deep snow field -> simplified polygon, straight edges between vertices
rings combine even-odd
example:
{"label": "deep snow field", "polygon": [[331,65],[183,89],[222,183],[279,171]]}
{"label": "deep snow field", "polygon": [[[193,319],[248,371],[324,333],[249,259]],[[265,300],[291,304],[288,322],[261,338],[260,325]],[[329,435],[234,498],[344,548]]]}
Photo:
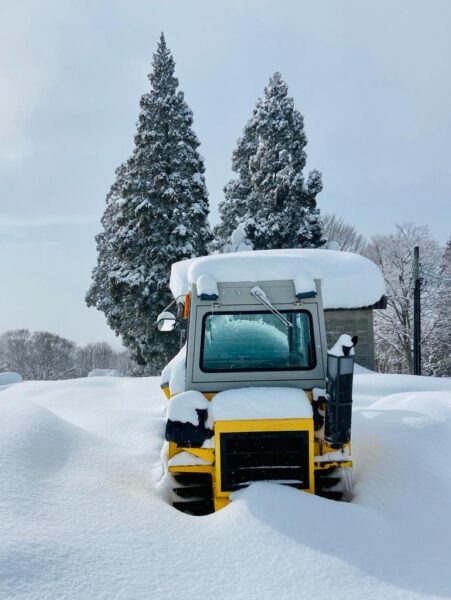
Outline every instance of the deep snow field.
{"label": "deep snow field", "polygon": [[132,600],[269,599],[348,600],[352,599],[451,598],[451,380],[365,373],[355,376],[353,430],[355,498],[351,504],[337,503],[277,485],[256,484],[236,494],[233,503],[216,514],[198,518],[177,512],[156,494],[156,484],[161,475],[160,452],[164,428],[165,402],[156,377],[143,379],[101,377],[55,382],[23,382],[0,389],[0,598],[57,600],[128,599]]}

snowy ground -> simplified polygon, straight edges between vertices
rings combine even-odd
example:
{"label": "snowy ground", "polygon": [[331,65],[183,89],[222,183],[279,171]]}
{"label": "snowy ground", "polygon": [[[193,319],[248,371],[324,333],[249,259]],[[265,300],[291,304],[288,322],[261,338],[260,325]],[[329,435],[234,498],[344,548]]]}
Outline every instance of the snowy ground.
{"label": "snowy ground", "polygon": [[159,454],[163,435],[165,405],[157,379],[93,378],[56,382],[24,382],[0,390],[0,599],[121,599],[192,600],[201,598],[230,599],[389,599],[451,597],[451,470],[449,465],[451,429],[451,380],[360,374],[355,377],[356,405],[353,422],[356,495],[353,504],[337,503],[275,485],[256,484],[238,494],[232,504],[214,515],[198,518],[178,513],[155,494],[155,486],[160,474]]}

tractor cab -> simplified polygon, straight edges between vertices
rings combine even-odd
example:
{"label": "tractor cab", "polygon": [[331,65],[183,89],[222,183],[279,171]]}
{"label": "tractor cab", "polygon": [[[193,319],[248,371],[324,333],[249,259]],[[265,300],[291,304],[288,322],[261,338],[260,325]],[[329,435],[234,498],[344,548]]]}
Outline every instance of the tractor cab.
{"label": "tractor cab", "polygon": [[[328,250],[288,250],[235,253],[188,260],[172,265],[171,289],[186,329],[186,343],[162,374],[162,388],[168,398],[165,457],[166,481],[170,482],[170,499],[176,508],[195,515],[207,514],[229,504],[233,492],[255,481],[270,481],[334,499],[351,499],[351,422],[353,350],[358,338],[346,332],[328,353],[324,313],[324,292],[329,303],[339,293],[338,303],[348,303],[339,272],[341,263],[344,280],[351,270],[356,279],[363,274],[372,281],[373,295],[383,295],[383,282],[376,266],[363,257]],[[172,329],[175,317],[165,310],[157,320],[160,331]]]}

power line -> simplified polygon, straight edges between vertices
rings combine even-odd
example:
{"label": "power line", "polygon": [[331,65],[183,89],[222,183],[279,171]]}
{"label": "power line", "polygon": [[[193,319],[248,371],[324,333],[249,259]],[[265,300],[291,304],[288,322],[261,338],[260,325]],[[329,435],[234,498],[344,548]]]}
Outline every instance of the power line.
{"label": "power line", "polygon": [[430,273],[427,272],[423,270],[420,270],[421,277],[422,276],[426,276],[431,278],[438,279],[445,282],[451,282],[451,277],[447,277]]}

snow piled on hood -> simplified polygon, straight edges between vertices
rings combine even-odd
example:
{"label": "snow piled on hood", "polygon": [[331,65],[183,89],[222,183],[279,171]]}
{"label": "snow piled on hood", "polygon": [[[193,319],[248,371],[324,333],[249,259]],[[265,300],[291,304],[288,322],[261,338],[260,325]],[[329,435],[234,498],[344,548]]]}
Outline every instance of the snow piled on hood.
{"label": "snow piled on hood", "polygon": [[403,599],[450,598],[449,558],[451,554],[449,440],[451,436],[451,381],[431,378],[369,374],[355,376],[356,404],[353,417],[353,458],[355,462],[355,498],[351,504],[334,502],[281,486],[261,482],[234,494],[232,504],[216,514],[198,518],[179,513],[157,496],[155,489],[162,472],[159,455],[163,440],[166,405],[157,378],[94,378],[52,382],[25,382],[0,391],[0,598],[21,600],[138,599],[142,598],[195,600],[199,598],[263,600],[313,598],[320,600]]}
{"label": "snow piled on hood", "polygon": [[[210,403],[200,391],[190,390],[175,395],[168,404],[167,413],[168,420],[181,422],[182,423],[190,423],[196,426],[199,426],[199,418],[197,410],[206,410],[208,414]],[[212,427],[212,423],[207,423],[206,427]]]}
{"label": "snow piled on hood", "polygon": [[304,390],[284,387],[247,387],[222,391],[215,395],[211,402],[211,409],[214,421],[231,420],[274,419],[312,418],[312,407]]}
{"label": "snow piled on hood", "polygon": [[273,280],[291,280],[295,282],[296,293],[307,293],[315,290],[314,279],[322,279],[323,304],[325,308],[355,308],[369,306],[379,301],[385,293],[385,286],[382,274],[378,267],[370,260],[354,253],[321,249],[289,249],[285,250],[268,250],[239,252],[202,257],[181,261],[172,265],[170,283],[171,292],[175,298],[188,293],[192,284],[205,281],[207,276],[209,293],[215,293],[212,281],[221,282],[257,282]]}

